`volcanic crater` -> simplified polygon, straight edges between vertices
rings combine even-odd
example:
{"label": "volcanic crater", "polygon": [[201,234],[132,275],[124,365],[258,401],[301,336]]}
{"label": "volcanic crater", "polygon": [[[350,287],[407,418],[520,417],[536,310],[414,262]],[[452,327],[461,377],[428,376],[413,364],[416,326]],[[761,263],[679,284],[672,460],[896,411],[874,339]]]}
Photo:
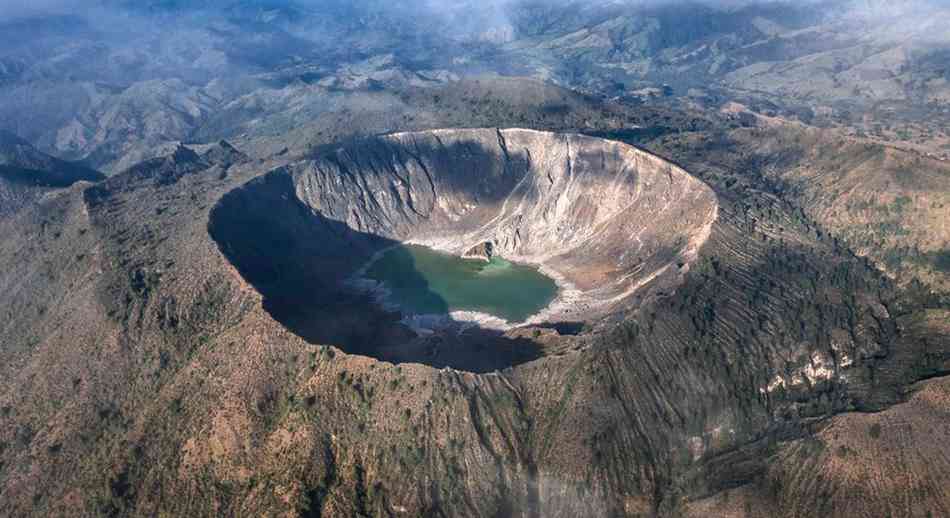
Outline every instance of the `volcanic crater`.
{"label": "volcanic crater", "polygon": [[[708,236],[719,209],[711,188],[674,164],[630,145],[587,136],[520,129],[450,129],[386,135],[342,144],[266,174],[225,195],[212,212],[208,230],[230,262],[263,295],[265,310],[289,329],[313,344],[334,345],[348,353],[361,354],[396,363],[411,362],[475,372],[498,370],[561,351],[649,299],[667,293],[679,283]],[[354,281],[368,262],[387,249],[403,244],[417,244],[460,256],[488,251],[509,261],[534,265],[558,283],[558,297],[544,310],[521,323],[509,323],[477,315],[452,315],[434,329],[423,329],[403,312],[377,303],[372,294],[354,288]]]}

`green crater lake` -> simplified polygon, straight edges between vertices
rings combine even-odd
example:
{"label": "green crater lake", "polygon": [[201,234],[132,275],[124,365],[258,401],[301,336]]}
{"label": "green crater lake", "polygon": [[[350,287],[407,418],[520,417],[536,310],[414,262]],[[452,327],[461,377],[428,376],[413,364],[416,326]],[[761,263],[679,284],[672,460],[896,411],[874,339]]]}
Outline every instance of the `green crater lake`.
{"label": "green crater lake", "polygon": [[494,256],[490,262],[474,259],[465,259],[417,245],[400,245],[386,252],[368,267],[364,277],[382,282],[390,292],[388,301],[397,304],[406,311],[417,314],[447,314],[454,311],[472,311],[489,314],[513,322],[521,322],[545,308],[557,296],[557,286],[553,280],[543,275],[534,267],[509,262]]}

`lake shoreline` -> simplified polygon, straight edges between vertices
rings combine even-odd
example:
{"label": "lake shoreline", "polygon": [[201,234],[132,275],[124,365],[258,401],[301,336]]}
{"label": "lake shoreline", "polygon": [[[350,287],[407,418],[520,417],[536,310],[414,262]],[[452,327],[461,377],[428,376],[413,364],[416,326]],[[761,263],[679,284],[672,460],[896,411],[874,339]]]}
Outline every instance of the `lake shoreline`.
{"label": "lake shoreline", "polygon": [[[467,258],[432,247],[415,243],[400,243],[378,250],[343,283],[356,291],[370,295],[375,303],[387,311],[397,311],[403,314],[403,323],[420,333],[453,328],[460,332],[475,326],[487,329],[503,331],[536,322],[541,315],[546,315],[563,296],[561,284],[555,276],[547,275],[539,265],[511,261],[497,255],[487,261],[482,258]],[[401,256],[393,256],[393,250],[401,250]],[[379,265],[388,256],[388,264]]]}

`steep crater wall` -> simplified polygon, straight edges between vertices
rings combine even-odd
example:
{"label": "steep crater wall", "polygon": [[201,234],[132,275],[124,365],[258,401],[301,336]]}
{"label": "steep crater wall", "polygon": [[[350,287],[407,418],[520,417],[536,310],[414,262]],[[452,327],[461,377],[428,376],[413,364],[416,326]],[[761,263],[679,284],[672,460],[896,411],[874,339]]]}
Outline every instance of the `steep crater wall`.
{"label": "steep crater wall", "polygon": [[[509,260],[535,264],[559,283],[560,295],[545,311],[529,320],[528,324],[592,323],[633,306],[650,293],[668,289],[677,284],[709,234],[717,213],[716,197],[707,186],[673,164],[629,145],[585,136],[516,129],[476,129],[394,134],[345,145],[315,158],[276,170],[225,196],[213,212],[209,229],[221,248],[246,279],[261,291],[270,313],[310,341],[344,346],[344,350],[394,359],[379,349],[398,349],[400,342],[412,341],[414,334],[398,325],[398,316],[370,308],[341,285],[375,254],[396,243],[414,243],[461,255],[484,243],[491,243],[493,252]],[[496,368],[542,355],[541,346],[517,344],[520,352],[530,351],[525,358],[505,360]],[[323,318],[302,307],[323,307]],[[418,354],[431,354],[429,347],[421,347]],[[498,333],[512,339],[512,332]],[[411,354],[412,361],[426,361]]]}

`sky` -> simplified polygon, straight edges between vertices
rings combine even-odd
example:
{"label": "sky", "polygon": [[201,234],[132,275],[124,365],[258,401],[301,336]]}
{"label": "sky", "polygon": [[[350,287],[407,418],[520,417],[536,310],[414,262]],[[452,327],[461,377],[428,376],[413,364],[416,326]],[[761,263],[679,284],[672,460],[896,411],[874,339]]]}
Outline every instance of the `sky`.
{"label": "sky", "polygon": [[[168,5],[173,4],[195,6],[219,5],[224,6],[231,5],[241,0],[200,0],[196,1],[178,0],[156,0],[148,1],[120,0],[0,0],[0,18],[8,18],[54,12],[80,12],[105,5],[138,4]],[[420,11],[431,13],[453,13],[476,10],[486,13],[503,10],[511,4],[522,0],[395,0],[391,1],[369,0],[352,0],[356,2],[378,4],[378,6],[396,6],[400,9]],[[542,0],[548,4],[572,2],[591,5],[602,4],[629,4],[638,5],[682,2],[687,0]],[[317,9],[327,4],[329,0],[243,0],[248,3],[278,5],[282,3],[287,4],[305,5]],[[708,4],[731,5],[772,2],[777,0],[688,0]]]}
{"label": "sky", "polygon": [[[248,5],[245,11],[249,13],[276,6],[301,6],[304,10],[322,13],[327,20],[345,19],[347,13],[356,18],[372,16],[393,20],[402,20],[435,33],[446,29],[462,36],[507,28],[514,25],[512,13],[517,4],[525,2],[546,5],[572,3],[580,8],[610,5],[647,6],[699,3],[726,8],[733,8],[753,4],[774,4],[782,0],[0,0],[0,23],[27,16],[36,17],[47,13],[74,14],[86,17],[90,26],[105,33],[120,34],[124,28],[140,26],[146,30],[172,28],[171,21],[167,27],[155,27],[149,15],[149,6],[179,6],[179,12],[188,12],[191,22],[208,23],[216,17],[213,13],[210,18],[198,16],[195,12],[203,8],[211,12],[239,3]],[[835,0],[849,7],[835,15],[854,19],[892,17],[907,22],[916,18],[926,21],[926,16],[916,16],[928,5],[950,5],[950,0]],[[797,5],[821,0],[790,0],[784,3]],[[306,23],[300,25],[308,31]]]}
{"label": "sky", "polygon": [[[81,12],[95,7],[108,6],[113,10],[119,5],[164,5],[175,4],[185,6],[227,6],[240,2],[252,4],[281,5],[303,5],[318,9],[329,2],[350,3],[342,0],[137,0],[0,0],[0,18],[10,18],[25,15],[53,12]],[[453,13],[477,10],[486,13],[503,11],[512,4],[522,0],[351,0],[355,3],[375,4],[379,7],[392,6],[409,11],[423,11],[429,13]],[[573,2],[583,5],[611,4],[644,5],[683,3],[691,2],[724,7],[733,7],[752,4],[773,3],[782,0],[540,0],[548,4]],[[921,4],[950,4],[950,0],[847,0],[856,10],[879,11],[905,10],[910,6]]]}

